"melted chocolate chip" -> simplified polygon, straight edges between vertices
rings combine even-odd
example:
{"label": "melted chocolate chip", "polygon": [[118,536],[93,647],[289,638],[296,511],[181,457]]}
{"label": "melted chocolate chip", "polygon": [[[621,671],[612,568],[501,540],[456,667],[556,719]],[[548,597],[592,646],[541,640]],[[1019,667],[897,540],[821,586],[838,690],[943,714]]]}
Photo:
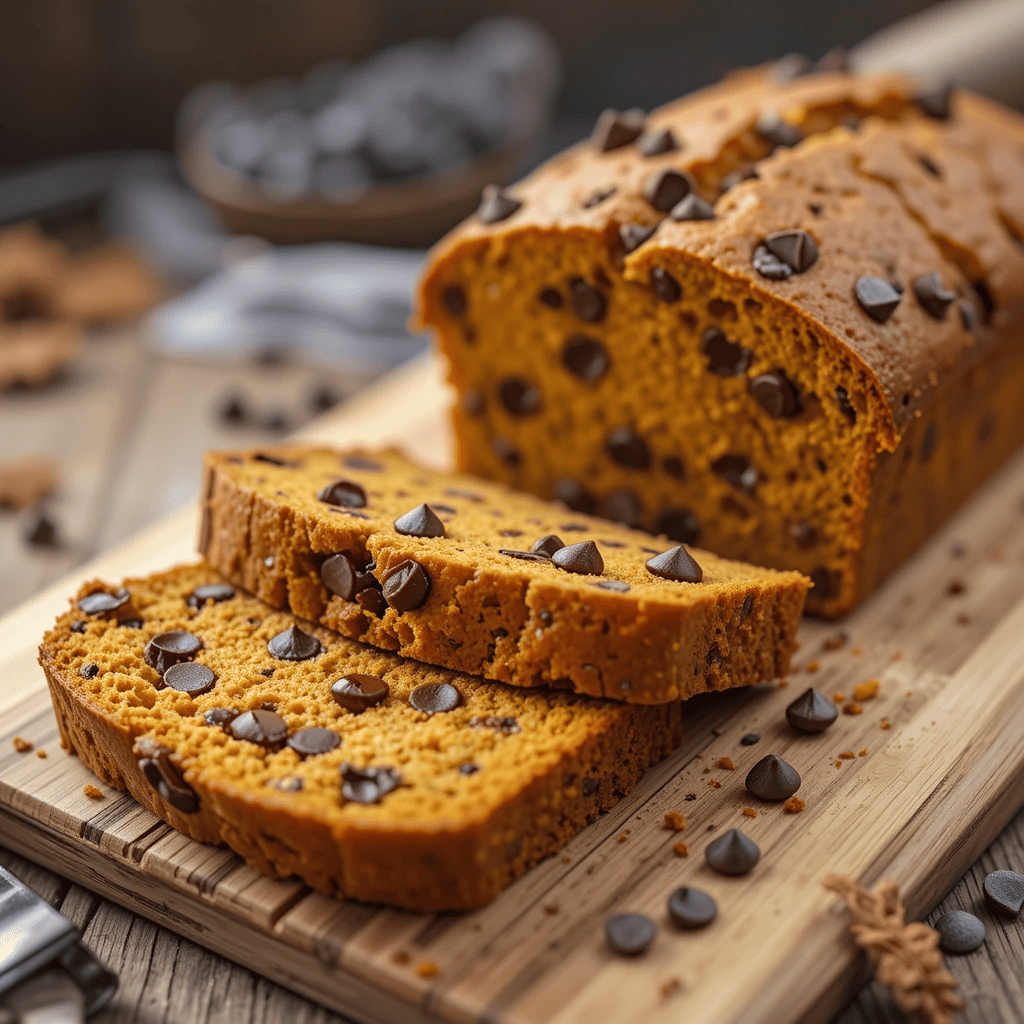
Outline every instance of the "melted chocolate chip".
{"label": "melted chocolate chip", "polygon": [[632,222],[623,224],[619,228],[619,237],[626,254],[631,253],[650,238],[657,231],[657,224],[647,225]]}
{"label": "melted chocolate chip", "polygon": [[530,551],[544,555],[550,558],[554,553],[564,547],[564,542],[556,535],[548,534],[540,537],[531,545]]}
{"label": "melted chocolate chip", "polygon": [[448,682],[423,684],[414,688],[409,695],[409,703],[415,709],[429,715],[453,711],[461,702],[461,696],[457,688]]}
{"label": "melted chocolate chip", "polygon": [[172,665],[191,659],[203,646],[200,638],[184,630],[174,630],[158,634],[148,641],[143,652],[144,661],[162,675]]}
{"label": "melted chocolate chip", "polygon": [[192,662],[184,662],[172,665],[164,671],[163,678],[164,684],[174,690],[185,693],[191,696],[197,696],[210,691],[214,687],[216,680],[215,674],[208,666]]}
{"label": "melted chocolate chip", "polygon": [[368,804],[377,803],[385,796],[399,787],[401,783],[401,776],[396,769],[389,767],[376,767],[360,768],[344,762],[339,768],[342,794],[345,800],[355,803]]}
{"label": "melted chocolate chip", "polygon": [[421,564],[411,559],[406,559],[390,570],[383,583],[383,596],[389,606],[400,612],[412,611],[422,606],[428,598],[431,587],[430,577]]}
{"label": "melted chocolate chip", "polygon": [[596,587],[613,592],[625,593],[630,591],[631,587],[626,582],[610,579],[608,580],[602,580],[594,584]]}
{"label": "melted chocolate chip", "polygon": [[500,400],[505,409],[512,415],[518,417],[528,416],[537,412],[541,405],[541,393],[539,388],[531,382],[521,377],[511,375],[500,382],[498,390]]}
{"label": "melted chocolate chip", "polygon": [[302,463],[298,460],[288,459],[266,453],[257,453],[252,457],[254,461],[285,468],[299,468]]}
{"label": "melted chocolate chip", "polygon": [[199,808],[198,796],[185,781],[182,774],[171,759],[170,752],[167,748],[148,737],[140,737],[135,743],[133,751],[139,758],[139,767],[145,777],[161,798],[183,814],[195,813]]}
{"label": "melted chocolate chip", "polygon": [[77,606],[83,613],[93,616],[107,615],[116,611],[128,603],[130,595],[126,589],[122,588],[114,594],[102,591],[92,593],[78,600]]}
{"label": "melted chocolate chip", "polygon": [[499,186],[491,184],[483,189],[480,203],[477,210],[477,215],[483,223],[488,224],[499,222],[507,219],[519,210],[523,205],[521,201],[509,195]]}
{"label": "melted chocolate chip", "polygon": [[545,562],[549,561],[549,557],[539,553],[512,549],[503,549],[498,549],[498,554],[520,560],[536,562]]}
{"label": "melted chocolate chip", "polygon": [[757,133],[774,149],[782,147],[788,148],[798,145],[803,139],[803,135],[799,128],[784,120],[777,112],[765,112],[759,116],[755,126]]}
{"label": "melted chocolate chip", "polygon": [[736,170],[724,176],[720,184],[720,190],[723,194],[745,180],[754,180],[759,179],[760,175],[754,165],[750,165]]}
{"label": "melted chocolate chip", "polygon": [[700,520],[694,512],[685,508],[668,508],[659,513],[655,522],[655,533],[666,536],[670,539],[689,544],[696,543],[700,530]]}
{"label": "melted chocolate chip", "polygon": [[790,279],[793,274],[792,268],[768,249],[767,245],[762,243],[755,247],[752,259],[753,268],[762,276],[771,280],[781,281]]}
{"label": "melted chocolate chip", "polygon": [[835,396],[841,412],[849,419],[851,423],[856,423],[857,415],[856,410],[851,401],[847,390],[841,386],[835,387]]}
{"label": "melted chocolate chip", "polygon": [[644,135],[637,144],[639,151],[646,157],[651,157],[678,150],[681,148],[674,134],[670,128],[661,128]]}
{"label": "melted chocolate chip", "polygon": [[600,152],[608,152],[632,143],[643,134],[645,115],[642,110],[633,109],[620,113],[613,109],[606,109],[600,115],[593,131],[592,140]]}
{"label": "melted chocolate chip", "polygon": [[342,458],[341,463],[344,466],[349,468],[373,472],[378,472],[383,471],[384,467],[382,463],[372,458],[360,453],[353,453]]}
{"label": "melted chocolate chip", "polygon": [[360,713],[383,702],[389,694],[389,686],[381,677],[359,673],[351,673],[343,676],[333,683],[331,689],[332,697],[339,706],[353,713]]}
{"label": "melted chocolate chip", "polygon": [[573,335],[564,343],[561,355],[562,364],[575,376],[584,381],[593,382],[601,378],[607,371],[610,365],[610,358],[607,351],[601,342],[583,335]]}
{"label": "melted chocolate chip", "polygon": [[355,573],[351,563],[345,554],[340,553],[329,557],[321,566],[319,575],[323,583],[331,593],[345,600],[352,600],[355,593]]}
{"label": "melted chocolate chip", "polygon": [[686,174],[670,168],[663,168],[649,177],[643,189],[644,198],[658,211],[667,212],[693,191],[692,182]]}
{"label": "melted chocolate chip", "polygon": [[538,296],[538,300],[544,305],[552,309],[558,309],[562,308],[564,301],[562,295],[557,289],[550,287],[546,287],[539,292]]}
{"label": "melted chocolate chip", "polygon": [[613,185],[597,189],[590,193],[581,203],[582,208],[591,208],[603,202],[617,192],[617,187]]}
{"label": "melted chocolate chip", "polygon": [[188,606],[197,610],[202,607],[208,602],[218,603],[235,598],[235,589],[227,584],[214,584],[198,586],[186,599]]}
{"label": "melted chocolate chip", "polygon": [[551,558],[552,563],[559,568],[569,572],[587,575],[600,575],[604,570],[604,561],[597,546],[591,539],[579,543],[565,546],[554,553]]}
{"label": "melted chocolate chip", "polygon": [[282,660],[293,661],[301,661],[310,659],[320,654],[322,650],[321,642],[314,636],[304,631],[297,626],[292,626],[276,635],[267,643],[267,650],[274,657]]}
{"label": "melted chocolate chip", "polygon": [[952,97],[953,89],[952,85],[947,83],[937,88],[921,92],[914,97],[915,102],[920,110],[928,117],[938,120],[948,120],[952,114]]}
{"label": "melted chocolate chip", "polygon": [[593,495],[579,482],[571,478],[559,478],[554,485],[554,498],[563,503],[573,510],[589,515],[594,514],[597,508],[597,502]]}
{"label": "melted chocolate chip", "polygon": [[314,726],[299,730],[287,739],[288,747],[304,758],[326,753],[338,747],[341,743],[341,737],[333,730],[322,727]]}
{"label": "melted chocolate chip", "polygon": [[901,296],[892,283],[874,276],[866,275],[856,279],[854,293],[857,301],[866,314],[879,323],[884,323],[889,319],[899,304]]}
{"label": "melted chocolate chip", "polygon": [[87,622],[83,620],[76,620],[71,623],[69,628],[73,633],[82,634],[87,630]]}
{"label": "melted chocolate chip", "polygon": [[741,376],[746,373],[752,359],[752,351],[742,346],[731,342],[719,327],[710,327],[703,333],[700,350],[707,357],[709,371],[720,376]]}
{"label": "melted chocolate chip", "polygon": [[422,504],[397,518],[394,522],[394,528],[399,534],[422,538],[436,538],[445,536],[445,529],[443,523],[433,510],[426,504]]}
{"label": "melted chocolate chip", "polygon": [[912,282],[912,287],[916,298],[919,303],[932,318],[939,320],[943,320],[948,309],[956,298],[955,292],[944,288],[939,272],[933,272],[916,278]]}
{"label": "melted chocolate chip", "polygon": [[576,278],[570,283],[570,300],[573,308],[579,318],[590,323],[600,322],[605,316],[607,305],[605,297],[600,291],[582,279]]}
{"label": "melted chocolate chip", "polygon": [[656,296],[664,302],[670,304],[679,300],[682,295],[682,289],[677,280],[662,267],[652,267],[649,276],[650,287]]}
{"label": "melted chocolate chip", "polygon": [[82,665],[78,671],[79,677],[86,679],[91,679],[96,677],[99,673],[99,666],[94,662],[89,662]]}
{"label": "melted chocolate chip", "polygon": [[784,263],[795,273],[803,273],[812,267],[818,259],[818,248],[813,238],[804,230],[787,230],[769,234],[764,240],[764,244],[772,254]]}
{"label": "melted chocolate chip", "polygon": [[801,405],[795,388],[782,371],[778,370],[761,374],[752,379],[748,385],[750,393],[765,412],[773,418],[790,418],[800,413]]}
{"label": "melted chocolate chip", "polygon": [[715,219],[714,207],[694,192],[691,192],[671,209],[670,214],[671,219],[678,222],[701,221],[709,221]]}
{"label": "melted chocolate chip", "polygon": [[204,722],[211,727],[219,727],[226,730],[229,725],[240,713],[237,709],[220,707],[208,710],[203,715]]}
{"label": "melted chocolate chip", "polygon": [[702,569],[681,544],[647,560],[644,565],[652,575],[675,582],[700,583],[703,578]]}
{"label": "melted chocolate chip", "polygon": [[364,488],[354,481],[338,480],[321,489],[317,496],[318,500],[330,505],[347,508],[361,508],[366,506],[367,500]]}
{"label": "melted chocolate chip", "polygon": [[605,448],[610,458],[619,465],[627,468],[640,469],[648,469],[651,464],[651,455],[650,450],[644,438],[629,427],[619,426],[609,431],[606,437]]}
{"label": "melted chocolate chip", "polygon": [[755,491],[758,481],[758,472],[747,457],[739,454],[726,454],[713,461],[711,465],[712,471],[734,487],[746,494],[751,494]]}
{"label": "melted chocolate chip", "polygon": [[442,302],[447,312],[452,316],[457,318],[463,316],[467,309],[467,298],[464,290],[459,284],[452,284],[445,287],[442,292]]}
{"label": "melted chocolate chip", "polygon": [[662,469],[668,475],[676,479],[683,479],[685,476],[685,465],[682,459],[676,456],[668,456],[662,460]]}
{"label": "melted chocolate chip", "polygon": [[250,742],[269,749],[275,748],[281,745],[288,735],[288,726],[284,719],[274,712],[259,708],[242,713],[230,722],[229,731],[234,738]]}
{"label": "melted chocolate chip", "polygon": [[467,762],[459,766],[459,773],[467,776],[475,774],[480,770],[480,765],[475,762]]}

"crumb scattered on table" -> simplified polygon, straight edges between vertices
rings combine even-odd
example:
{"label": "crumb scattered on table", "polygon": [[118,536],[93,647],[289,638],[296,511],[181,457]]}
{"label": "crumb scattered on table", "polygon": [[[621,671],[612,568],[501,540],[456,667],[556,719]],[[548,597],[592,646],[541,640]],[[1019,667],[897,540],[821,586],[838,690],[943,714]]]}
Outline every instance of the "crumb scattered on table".
{"label": "crumb scattered on table", "polygon": [[816,660],[813,660],[807,663],[806,670],[809,673],[814,673],[818,671],[820,667],[820,663]]}
{"label": "crumb scattered on table", "polygon": [[91,799],[104,799],[104,793],[96,787],[88,783],[83,789],[84,794]]}
{"label": "crumb scattered on table", "polygon": [[883,730],[889,730],[891,727],[891,722],[887,719],[884,718],[880,721],[879,728]]}
{"label": "crumb scattered on table", "polygon": [[423,978],[430,978],[436,976],[439,972],[439,967],[431,961],[423,961],[416,965],[416,974]]}
{"label": "crumb scattered on table", "polygon": [[892,661],[896,662],[902,660],[903,656],[903,652],[900,650],[895,651],[892,656]]}
{"label": "crumb scattered on table", "polygon": [[622,833],[616,837],[616,842],[622,844],[620,843],[624,843],[629,839],[628,834]]}
{"label": "crumb scattered on table", "polygon": [[833,701],[838,704],[841,704],[846,701],[846,693],[838,692],[833,694]]}
{"label": "crumb scattered on table", "polygon": [[677,856],[684,857],[688,857],[689,852],[686,842],[678,842],[673,845],[672,849]]}
{"label": "crumb scattered on table", "polygon": [[723,770],[727,770],[731,771],[736,769],[736,766],[730,757],[724,756],[718,759],[715,766]]}
{"label": "crumb scattered on table", "polygon": [[854,701],[852,701],[843,705],[843,713],[849,715],[858,715],[862,713],[863,709],[862,705]]}
{"label": "crumb scattered on table", "polygon": [[867,757],[869,753],[868,748],[862,748],[858,753],[858,757]]}
{"label": "crumb scattered on table", "polygon": [[741,813],[745,816],[749,818],[758,818],[758,812],[754,809],[750,807],[743,807]]}
{"label": "crumb scattered on table", "polygon": [[567,854],[563,854],[561,858],[561,862],[567,864],[572,863],[572,857]]}
{"label": "crumb scattered on table", "polygon": [[806,805],[805,801],[799,797],[793,796],[786,801],[783,806],[784,813],[793,814],[800,813],[805,810]]}
{"label": "crumb scattered on table", "polygon": [[682,983],[678,977],[672,977],[665,980],[661,985],[659,990],[662,998],[667,999],[676,993],[681,987]]}
{"label": "crumb scattered on table", "polygon": [[947,588],[947,594],[950,596],[959,596],[966,592],[966,586],[960,580],[955,580],[950,582]]}
{"label": "crumb scattered on table", "polygon": [[835,760],[834,763],[834,767],[838,769],[842,768],[843,764],[843,761],[839,760]]}
{"label": "crumb scattered on table", "polygon": [[859,646],[852,647],[851,654],[854,656],[859,656],[863,653],[863,649]]}
{"label": "crumb scattered on table", "polygon": [[714,779],[708,779],[708,786],[714,789],[721,789],[721,783]]}
{"label": "crumb scattered on table", "polygon": [[409,963],[411,958],[409,953],[404,950],[398,950],[393,954],[392,959],[396,964],[403,965]]}
{"label": "crumb scattered on table", "polygon": [[778,688],[786,688],[789,684],[789,679],[780,679],[778,682]]}
{"label": "crumb scattered on table", "polygon": [[835,651],[841,649],[846,643],[848,639],[848,635],[844,631],[841,631],[824,641],[823,648],[828,651]]}
{"label": "crumb scattered on table", "polygon": [[838,756],[841,760],[852,760],[856,758],[856,754],[851,750],[841,752]]}
{"label": "crumb scattered on table", "polygon": [[697,793],[689,793],[685,794],[684,799],[686,801],[693,801],[697,799]]}
{"label": "crumb scattered on table", "polygon": [[874,698],[878,693],[880,686],[880,682],[876,677],[864,682],[856,685],[853,692],[855,701],[862,701]]}
{"label": "crumb scattered on table", "polygon": [[15,736],[12,741],[15,751],[21,753],[25,753],[31,751],[34,745],[31,741],[26,740],[19,736]]}
{"label": "crumb scattered on table", "polygon": [[544,905],[544,911],[549,915],[554,915],[560,912],[560,904],[552,902]]}
{"label": "crumb scattered on table", "polygon": [[684,830],[686,826],[686,817],[677,811],[669,811],[664,816],[664,827],[672,831],[677,832]]}
{"label": "crumb scattered on table", "polygon": [[36,751],[36,757],[43,759],[47,757],[47,753],[44,749],[40,749]]}

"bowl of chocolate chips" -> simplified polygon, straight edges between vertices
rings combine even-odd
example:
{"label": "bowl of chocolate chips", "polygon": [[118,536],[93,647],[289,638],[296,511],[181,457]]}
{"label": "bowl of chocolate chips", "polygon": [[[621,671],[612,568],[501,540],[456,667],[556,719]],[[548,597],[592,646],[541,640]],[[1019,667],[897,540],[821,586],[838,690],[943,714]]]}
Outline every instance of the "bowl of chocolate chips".
{"label": "bowl of chocolate chips", "polygon": [[407,246],[428,245],[475,208],[485,185],[510,181],[521,171],[548,120],[559,81],[560,61],[554,42],[538,25],[525,19],[501,17],[478,22],[456,41],[421,40],[394,46],[357,65],[337,61],[318,66],[299,79],[274,78],[244,89],[224,82],[207,83],[187,97],[178,115],[179,159],[186,178],[234,231],[257,235],[281,244],[330,239]]}

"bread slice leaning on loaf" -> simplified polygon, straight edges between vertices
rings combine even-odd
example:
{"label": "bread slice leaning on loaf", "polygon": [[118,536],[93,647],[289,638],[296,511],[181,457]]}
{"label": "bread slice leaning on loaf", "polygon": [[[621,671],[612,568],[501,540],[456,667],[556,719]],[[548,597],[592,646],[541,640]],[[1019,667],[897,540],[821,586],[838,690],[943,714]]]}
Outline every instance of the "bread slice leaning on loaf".
{"label": "bread slice leaning on loaf", "polygon": [[905,78],[829,72],[791,77],[791,65],[747,71],[650,113],[603,114],[592,138],[548,162],[515,187],[486,196],[478,212],[434,247],[422,282],[418,316],[435,331],[459,400],[453,414],[459,468],[756,564],[799,570],[814,580],[807,609],[830,617],[847,613],[899,565],[1024,441],[1024,246],[1024,118],[965,92],[919,94]]}
{"label": "bread slice leaning on loaf", "polygon": [[324,893],[422,911],[470,909],[489,901],[533,864],[559,850],[573,835],[633,788],[646,768],[669,753],[680,741],[680,705],[643,706],[584,699],[569,693],[518,690],[424,665],[353,642],[236,591],[203,563],[125,582],[121,588],[90,582],[43,640],[40,651],[64,746],[109,784],[124,791],[176,829],[202,842],[226,843],[259,870],[279,878],[294,875]]}
{"label": "bread slice leaning on loaf", "polygon": [[544,685],[635,703],[665,703],[705,691],[752,684],[786,673],[809,580],[797,574],[755,568],[575,512],[481,479],[423,469],[395,452],[340,452],[330,448],[288,447],[207,454],[200,549],[210,563],[232,581],[268,602],[354,638],[422,661],[522,687]]}

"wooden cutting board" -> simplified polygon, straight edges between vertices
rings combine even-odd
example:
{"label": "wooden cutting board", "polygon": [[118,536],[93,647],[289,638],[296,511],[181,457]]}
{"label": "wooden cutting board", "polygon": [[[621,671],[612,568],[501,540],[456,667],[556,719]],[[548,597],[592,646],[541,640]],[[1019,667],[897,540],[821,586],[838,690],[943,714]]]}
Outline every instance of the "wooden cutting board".
{"label": "wooden cutting board", "polygon": [[[61,749],[34,648],[82,579],[145,574],[192,557],[195,516],[186,512],[102,557],[0,621],[0,843],[358,1021],[538,1024],[542,1022],[773,1022],[825,1019],[863,978],[863,963],[848,936],[846,911],[820,884],[827,872],[850,874],[869,886],[886,876],[900,883],[911,916],[922,915],[956,881],[1024,801],[1024,597],[1020,580],[1024,551],[1024,452],[866,605],[841,625],[803,622],[796,665],[787,682],[693,700],[687,707],[685,747],[647,774],[635,792],[484,909],[472,914],[415,914],[332,900],[291,881],[267,880],[226,849],[197,845],[93,777]],[[445,392],[433,360],[420,359],[305,433],[315,439],[400,444],[424,462],[444,466],[450,458]],[[818,737],[798,737],[785,724],[784,707],[808,686],[851,699],[856,683],[879,679],[879,693]],[[767,752],[778,752],[801,772],[806,810],[796,815],[751,799],[742,787],[746,770]],[[650,913],[660,925],[659,937],[646,957],[628,962],[608,953],[601,930],[605,916],[625,909]],[[703,863],[706,844],[729,827],[740,827],[762,847],[762,862],[744,879],[716,876]],[[681,884],[709,891],[719,903],[719,919],[701,933],[677,933],[665,918],[665,898]],[[662,823],[669,810],[685,814],[685,830],[671,833]],[[34,752],[15,752],[15,734],[35,744]],[[740,737],[759,732],[760,743],[744,747]],[[85,785],[98,786],[102,799],[85,796]],[[689,849],[685,858],[672,850],[681,840]]]}

